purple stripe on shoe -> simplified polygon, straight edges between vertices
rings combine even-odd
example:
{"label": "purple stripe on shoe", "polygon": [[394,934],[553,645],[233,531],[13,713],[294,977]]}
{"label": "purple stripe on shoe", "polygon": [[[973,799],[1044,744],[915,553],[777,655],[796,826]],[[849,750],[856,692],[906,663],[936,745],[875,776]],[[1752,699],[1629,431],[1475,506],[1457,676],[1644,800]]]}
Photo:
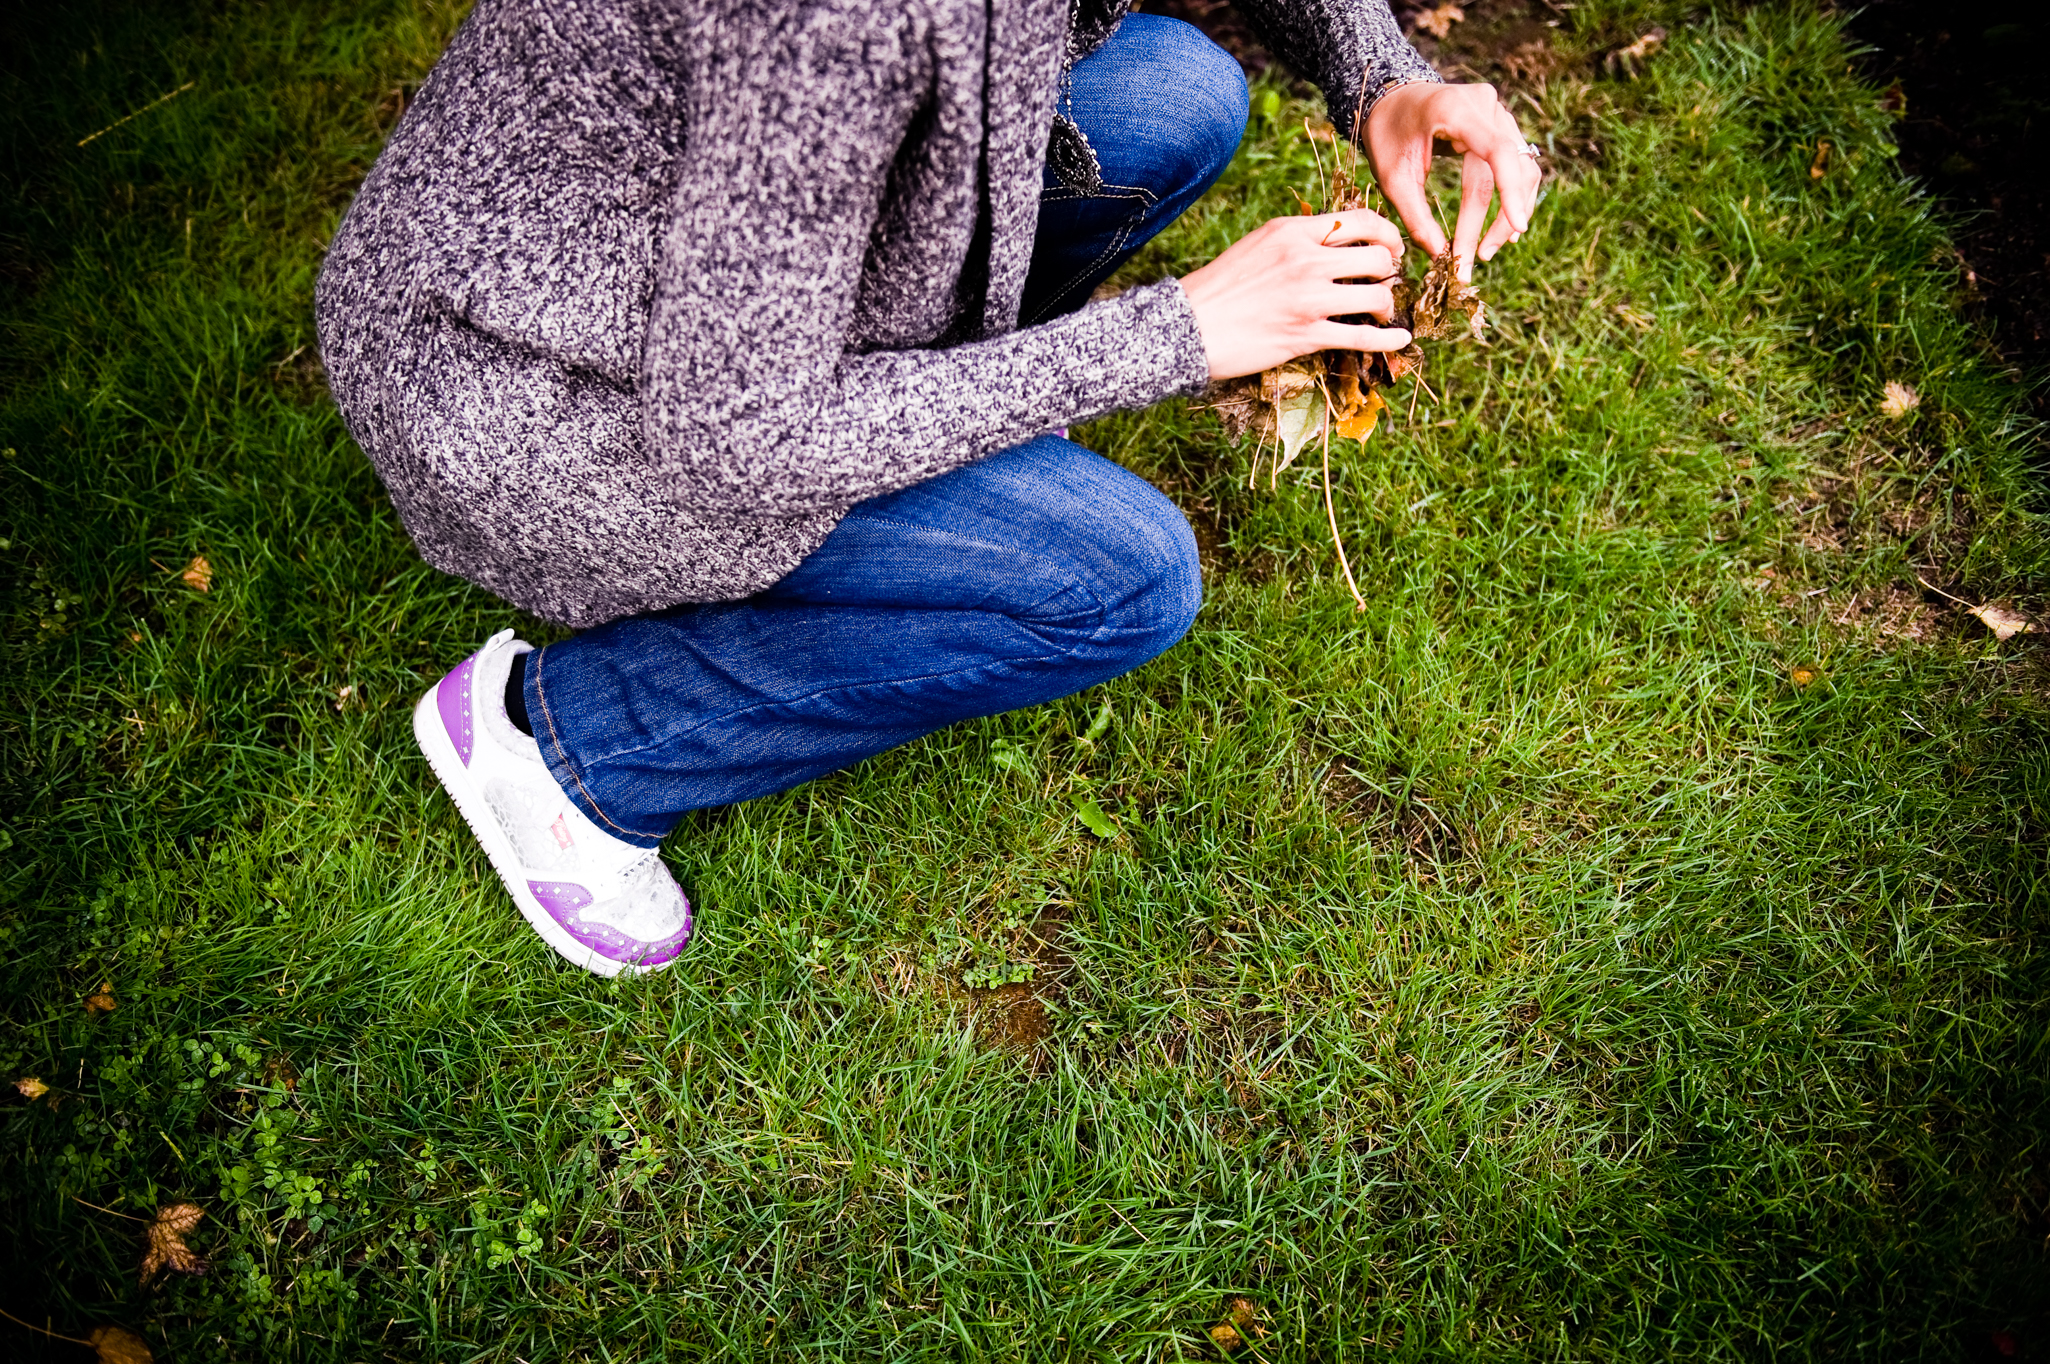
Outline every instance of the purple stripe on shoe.
{"label": "purple stripe on shoe", "polygon": [[692,933],[692,920],[686,900],[683,927],[675,934],[652,943],[631,938],[607,924],[585,920],[581,911],[591,906],[594,898],[586,888],[574,883],[530,881],[526,883],[537,901],[578,943],[613,961],[655,967],[675,959]]}
{"label": "purple stripe on shoe", "polygon": [[445,730],[455,745],[459,758],[466,768],[470,763],[473,751],[473,709],[471,703],[472,683],[476,659],[473,655],[444,677],[436,688],[437,708]]}

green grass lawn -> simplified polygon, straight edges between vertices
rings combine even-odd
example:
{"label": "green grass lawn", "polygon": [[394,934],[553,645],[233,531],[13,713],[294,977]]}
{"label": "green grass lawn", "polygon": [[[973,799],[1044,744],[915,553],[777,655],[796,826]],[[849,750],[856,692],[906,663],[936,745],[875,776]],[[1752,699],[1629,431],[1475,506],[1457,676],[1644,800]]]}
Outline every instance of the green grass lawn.
{"label": "green grass lawn", "polygon": [[[1929,208],[1894,170],[1888,117],[1852,69],[1837,16],[1797,3],[1682,18],[1645,0],[1560,7],[1559,69],[1516,108],[1561,171],[1530,235],[1485,271],[1491,342],[1433,350],[1432,393],[1335,457],[1336,510],[1368,607],[1336,575],[1315,460],[1254,491],[1209,415],[1175,402],[1079,433],[1175,495],[1205,544],[1209,598],[1192,636],[1146,669],[1068,702],[959,727],[793,793],[688,819],[666,853],[704,915],[685,959],[654,979],[609,984],[567,968],[525,928],[409,740],[409,702],[497,627],[548,631],[422,564],[324,392],[311,352],[310,291],[325,238],[459,11],[418,0],[54,8],[6,33],[0,614],[0,1080],[40,1077],[50,1094],[0,1103],[0,1308],[69,1335],[126,1324],[167,1360],[1215,1359],[1210,1332],[1243,1297],[1261,1360],[1978,1358],[1998,1330],[2050,1349],[2050,1006],[2045,651],[2036,635],[1997,640],[1965,606],[2043,607],[2047,563],[2020,386],[1951,307],[1959,269]],[[1132,266],[1132,277],[1188,268],[1316,183],[1300,100],[1283,98],[1211,198]],[[212,1272],[137,1288],[141,1214],[192,1198]],[[1588,59],[1657,18],[1675,37],[1634,82]],[[77,1361],[88,1353],[0,1322],[0,1354]],[[1879,410],[1886,380],[1920,394],[1904,417]]]}

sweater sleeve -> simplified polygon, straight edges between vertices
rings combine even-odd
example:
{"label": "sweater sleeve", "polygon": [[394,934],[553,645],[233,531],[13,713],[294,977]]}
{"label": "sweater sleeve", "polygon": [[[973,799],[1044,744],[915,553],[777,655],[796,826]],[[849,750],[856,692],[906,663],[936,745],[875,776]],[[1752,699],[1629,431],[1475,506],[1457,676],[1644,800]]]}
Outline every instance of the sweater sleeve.
{"label": "sweater sleeve", "polygon": [[1386,0],[1233,0],[1271,51],[1293,70],[1323,90],[1332,122],[1346,135],[1352,135],[1355,116],[1362,122],[1389,82],[1438,82],[1442,79],[1404,37]]}
{"label": "sweater sleeve", "polygon": [[1192,312],[1176,281],[1137,289],[1050,323],[991,339],[933,348],[858,353],[849,345],[859,287],[886,185],[897,174],[908,131],[935,112],[930,92],[942,61],[919,6],[828,0],[819,5],[785,6],[742,36],[701,30],[678,173],[669,221],[659,245],[655,292],[641,369],[642,437],[682,505],[699,514],[786,517],[841,510],[865,498],[912,485],[1061,425],[1204,387],[1208,366]]}

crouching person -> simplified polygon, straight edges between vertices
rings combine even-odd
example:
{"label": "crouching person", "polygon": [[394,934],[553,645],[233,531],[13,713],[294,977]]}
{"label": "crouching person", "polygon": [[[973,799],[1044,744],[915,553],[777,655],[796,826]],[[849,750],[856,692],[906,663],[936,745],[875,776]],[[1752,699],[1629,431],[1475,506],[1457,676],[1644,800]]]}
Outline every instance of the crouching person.
{"label": "crouching person", "polygon": [[[1235,61],[1179,21],[1122,13],[1128,0],[706,0],[598,0],[568,12],[542,0],[481,0],[395,130],[331,247],[316,296],[321,345],[336,398],[427,561],[577,634],[538,650],[503,630],[430,689],[414,711],[417,740],[533,930],[573,964],[607,975],[668,965],[691,935],[693,910],[657,853],[685,812],[780,791],[955,722],[1058,698],[1138,667],[1185,634],[1201,601],[1195,544],[1185,519],[1156,489],[1059,434],[1068,426],[1328,347],[1399,348],[1407,332],[1329,321],[1390,306],[1385,279],[1402,248],[1394,226],[1368,212],[1267,224],[1196,273],[1091,302],[1093,289],[1210,187],[1235,152],[1246,122],[1247,88]],[[1403,157],[1420,184],[1434,134],[1498,169],[1505,204],[1483,256],[1522,226],[1520,139],[1486,87],[1444,87],[1401,38],[1382,0],[1263,0],[1246,4],[1281,55]]]}

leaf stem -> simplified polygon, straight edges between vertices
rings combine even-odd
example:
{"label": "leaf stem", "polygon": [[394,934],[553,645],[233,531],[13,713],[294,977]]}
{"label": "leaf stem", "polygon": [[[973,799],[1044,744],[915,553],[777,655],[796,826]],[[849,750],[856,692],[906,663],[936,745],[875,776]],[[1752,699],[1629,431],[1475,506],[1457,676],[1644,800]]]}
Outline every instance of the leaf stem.
{"label": "leaf stem", "polygon": [[1320,376],[1320,384],[1326,404],[1326,419],[1324,423],[1322,449],[1323,494],[1334,545],[1348,587],[1355,601],[1355,613],[1366,611],[1366,603],[1358,588],[1347,559],[1335,515],[1330,472],[1330,396]]}
{"label": "leaf stem", "polygon": [[83,1205],[98,1211],[140,1222],[148,1223],[151,1219],[128,1214],[124,1214],[110,1208],[103,1207],[73,1195],[73,1200]]}
{"label": "leaf stem", "polygon": [[52,1338],[91,1347],[91,1341],[60,1334],[44,1326],[37,1326],[14,1315],[4,1309],[0,1309],[0,1315],[26,1328],[40,1333]]}
{"label": "leaf stem", "polygon": [[1971,603],[1967,602],[1928,582],[1917,573],[1917,581],[1924,587],[1957,604],[1965,606],[1971,610],[1977,610]]}

